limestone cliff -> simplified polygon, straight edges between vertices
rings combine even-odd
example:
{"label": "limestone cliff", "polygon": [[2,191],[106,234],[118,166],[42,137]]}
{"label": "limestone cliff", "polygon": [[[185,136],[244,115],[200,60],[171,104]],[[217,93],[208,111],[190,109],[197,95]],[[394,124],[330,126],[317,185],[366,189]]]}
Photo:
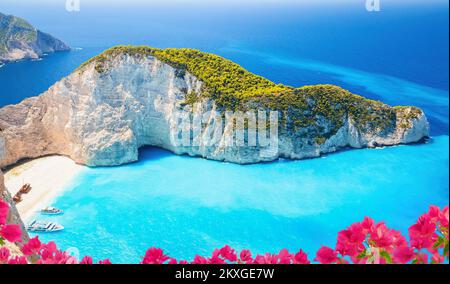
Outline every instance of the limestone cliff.
{"label": "limestone cliff", "polygon": [[41,57],[43,54],[58,51],[69,50],[70,48],[63,42],[35,28],[23,19],[14,16],[6,15],[0,13],[0,63],[2,62],[13,61],[23,59],[35,59]]}
{"label": "limestone cliff", "polygon": [[[10,165],[24,158],[31,158],[52,154],[66,155],[79,163],[91,166],[113,166],[138,160],[138,149],[145,145],[158,146],[177,153],[242,164],[276,160],[280,158],[299,159],[316,157],[346,147],[356,148],[382,146],[417,142],[428,136],[428,123],[423,112],[415,107],[392,107],[354,95],[336,86],[312,86],[299,89],[278,85],[250,73],[224,59],[196,51],[182,50],[188,60],[200,60],[192,65],[154,49],[138,53],[134,47],[120,47],[106,53],[86,63],[70,75],[58,82],[42,95],[24,100],[21,104],[0,108],[0,129],[5,148],[0,167]],[[203,60],[211,60],[220,67],[214,69],[216,78],[235,72],[237,81],[256,80],[249,87],[256,94],[237,97],[239,101],[233,105],[236,110],[248,111],[253,109],[279,111],[278,143],[276,151],[260,146],[229,146],[226,140],[236,133],[235,121],[224,122],[222,135],[214,145],[208,144],[209,136],[208,127],[213,124],[214,117],[206,118],[201,132],[192,134],[189,139],[196,142],[195,146],[180,146],[174,142],[180,134],[178,111],[188,111],[192,117],[201,116],[211,110],[223,113],[230,107],[229,93],[226,98],[211,75],[203,75],[196,68],[201,68],[207,73],[210,66],[201,66]],[[254,89],[255,84],[267,86],[274,94]]]}

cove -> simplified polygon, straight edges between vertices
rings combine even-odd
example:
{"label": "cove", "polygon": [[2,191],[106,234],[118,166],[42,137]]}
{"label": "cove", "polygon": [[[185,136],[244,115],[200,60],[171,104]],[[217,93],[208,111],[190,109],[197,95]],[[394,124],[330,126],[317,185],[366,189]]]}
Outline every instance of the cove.
{"label": "cove", "polygon": [[65,214],[51,219],[64,225],[66,229],[62,232],[54,234],[40,234],[40,239],[46,242],[54,241],[62,248],[98,259],[109,258],[115,263],[138,263],[148,247],[160,247],[171,256],[180,259],[192,259],[196,254],[209,255],[213,249],[228,244],[237,249],[250,249],[256,253],[277,252],[283,248],[296,252],[301,248],[307,252],[311,261],[317,249],[322,245],[334,246],[337,232],[368,215],[407,235],[407,228],[432,204],[443,206],[448,203],[448,167],[449,163],[448,146],[448,136],[437,136],[425,144],[373,149],[344,151],[317,159],[294,161],[282,161],[244,166],[176,155],[161,149],[149,147],[141,150],[139,162],[114,168],[89,168],[82,172],[52,205],[64,210]]}

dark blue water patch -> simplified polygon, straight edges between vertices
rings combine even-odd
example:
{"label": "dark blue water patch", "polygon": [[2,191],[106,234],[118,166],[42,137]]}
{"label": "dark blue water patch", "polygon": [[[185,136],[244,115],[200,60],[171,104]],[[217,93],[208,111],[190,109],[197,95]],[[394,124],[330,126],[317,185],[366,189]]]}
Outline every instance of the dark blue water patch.
{"label": "dark blue water patch", "polygon": [[62,6],[41,5],[29,7],[7,3],[0,3],[0,10],[26,18],[39,28],[64,40],[73,46],[96,47],[107,47],[118,44],[148,44],[158,47],[191,47],[213,52],[229,44],[243,43],[260,52],[281,54],[287,57],[306,58],[374,73],[381,73],[439,89],[448,90],[449,61],[448,52],[448,0],[415,3],[390,1],[383,2],[383,11],[378,13],[370,13],[365,10],[364,1],[348,1],[344,4],[337,4],[332,1],[320,6],[309,5],[305,2],[286,5],[281,4],[265,6],[256,4],[231,6],[210,4],[194,5],[190,3],[175,5],[166,5],[147,3],[145,5],[103,6],[84,4],[81,13],[67,13]]}
{"label": "dark blue water patch", "polygon": [[75,49],[67,52],[58,52],[50,54],[39,60],[25,60],[9,63],[0,68],[0,107],[10,104],[15,104],[20,102],[26,98],[36,96],[44,92],[55,83],[75,70],[79,65],[102,51],[102,48],[87,48],[82,50]]}
{"label": "dark blue water patch", "polygon": [[[435,135],[448,134],[448,124],[449,102],[448,91],[430,87],[383,74],[371,73],[342,66],[333,65],[328,63],[293,57],[288,57],[283,54],[265,53],[252,50],[247,46],[241,44],[223,48],[222,53],[237,59],[241,59],[245,66],[254,72],[276,80],[277,76],[285,76],[294,82],[293,78],[297,78],[301,84],[295,85],[296,87],[304,85],[313,84],[318,82],[335,84],[349,90],[354,93],[364,96],[371,99],[378,100],[393,106],[404,105],[410,105],[422,108],[427,116],[431,125],[431,135]],[[277,74],[274,70],[282,73]],[[258,62],[258,64],[250,63],[252,62]]]}
{"label": "dark blue water patch", "polygon": [[[144,146],[139,149],[139,157],[138,161],[155,161],[159,160],[168,159],[174,155],[172,152],[157,147],[149,146]],[[138,162],[134,165],[139,166],[139,162]]]}
{"label": "dark blue water patch", "polygon": [[[314,84],[334,84],[349,90],[354,93],[376,100],[382,101],[391,105],[412,105],[420,107],[425,111],[431,125],[431,135],[448,134],[448,91],[436,89],[381,74],[374,74],[331,64],[274,54],[267,54],[255,51],[250,51],[244,46],[234,45],[220,49],[217,53],[238,63],[252,72],[264,76],[277,83],[282,83],[296,87]],[[51,54],[39,61],[26,60],[8,64],[0,68],[0,84],[2,88],[2,94],[0,98],[0,106],[17,103],[25,98],[38,95],[46,90],[56,81],[69,74],[81,64],[90,58],[102,52],[105,48],[86,48],[80,50],[76,49],[72,51]]]}
{"label": "dark blue water patch", "polygon": [[[249,6],[235,7],[183,5],[179,6],[151,5],[126,7],[121,9],[86,5],[80,13],[67,13],[62,8],[43,5],[31,8],[9,4],[0,4],[2,11],[25,17],[38,27],[66,41],[73,47],[85,47],[82,51],[53,54],[38,62],[25,61],[4,66],[0,70],[0,106],[20,102],[23,98],[38,95],[89,58],[115,44],[144,44],[160,47],[190,47],[221,54],[235,61],[257,74],[267,77],[275,82],[295,86],[327,83],[339,85],[356,93],[394,105],[415,105],[424,108],[432,124],[432,135],[448,134],[448,24],[448,3],[412,5],[405,4],[385,3],[381,13],[368,13],[360,2],[343,5],[326,5],[318,7],[305,5]],[[310,60],[320,64],[297,64],[300,58]],[[412,83],[405,87],[404,82],[416,83],[413,89],[413,95],[408,95]],[[269,60],[261,59],[258,54],[268,55]],[[402,85],[403,90],[395,89],[396,85]],[[359,77],[360,71],[369,76]],[[438,97],[447,97],[446,102]],[[339,67],[330,70],[329,66]],[[393,82],[390,78],[399,79]],[[383,79],[377,84],[379,78]]]}

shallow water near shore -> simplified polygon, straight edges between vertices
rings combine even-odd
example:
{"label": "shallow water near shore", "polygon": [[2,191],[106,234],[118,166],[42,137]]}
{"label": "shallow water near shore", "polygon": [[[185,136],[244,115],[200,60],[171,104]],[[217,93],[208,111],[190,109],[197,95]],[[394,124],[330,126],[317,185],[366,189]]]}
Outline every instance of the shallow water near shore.
{"label": "shallow water near shore", "polygon": [[247,248],[259,253],[276,252],[284,247],[297,252],[301,247],[312,256],[321,245],[334,246],[337,232],[354,222],[362,220],[367,215],[407,234],[407,228],[432,204],[443,206],[448,203],[448,136],[440,136],[423,145],[400,146],[388,148],[345,151],[317,159],[297,161],[283,161],[245,166],[174,155],[167,151],[152,147],[141,150],[140,162],[120,167],[87,169],[76,180],[52,205],[66,211],[64,215],[52,218],[36,216],[41,219],[50,219],[65,225],[65,231],[53,234],[40,234],[42,241],[54,241],[65,249],[76,248],[81,255],[90,255],[97,259],[108,258],[117,263],[137,263],[149,247],[154,246],[162,248],[173,257],[191,259],[197,254],[210,254],[214,248],[228,244],[238,249]]}

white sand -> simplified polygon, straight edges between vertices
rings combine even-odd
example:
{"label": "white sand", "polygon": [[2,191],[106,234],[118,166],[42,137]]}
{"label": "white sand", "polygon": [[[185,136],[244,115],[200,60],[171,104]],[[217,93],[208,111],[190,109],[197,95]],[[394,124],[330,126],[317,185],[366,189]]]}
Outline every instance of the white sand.
{"label": "white sand", "polygon": [[5,173],[5,184],[11,195],[15,195],[25,183],[29,183],[32,188],[30,193],[22,195],[22,201],[16,206],[23,220],[26,222],[39,210],[47,206],[51,206],[54,199],[61,193],[64,188],[70,184],[73,180],[85,167],[75,164],[72,160],[66,157],[58,156],[48,156],[50,157],[39,158],[17,166]]}

